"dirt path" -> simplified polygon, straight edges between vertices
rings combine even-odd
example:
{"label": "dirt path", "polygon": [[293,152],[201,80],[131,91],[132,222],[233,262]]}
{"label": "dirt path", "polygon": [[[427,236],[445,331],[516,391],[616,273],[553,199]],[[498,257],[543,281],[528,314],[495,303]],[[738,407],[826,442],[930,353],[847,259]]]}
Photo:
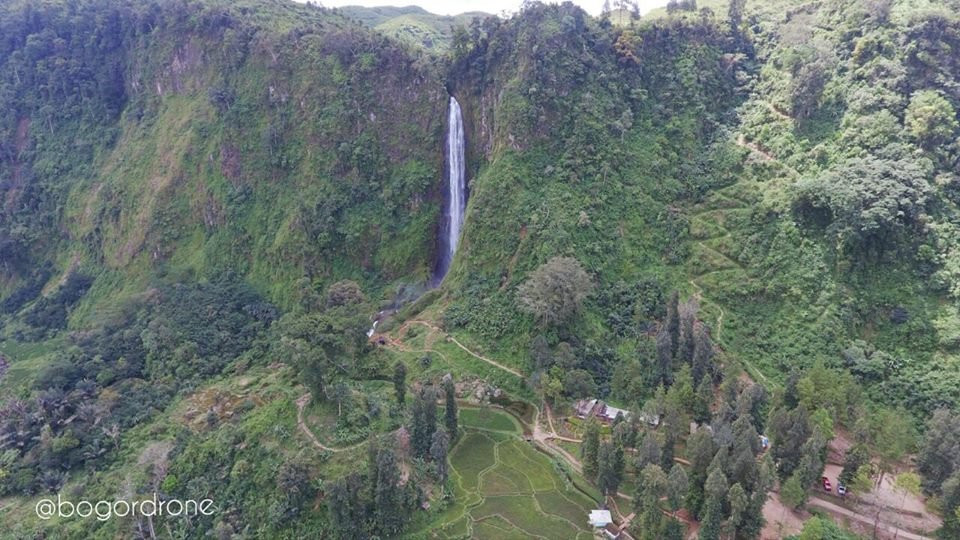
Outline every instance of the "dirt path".
{"label": "dirt path", "polygon": [[[815,506],[824,509],[833,514],[842,516],[849,519],[865,524],[872,528],[875,523],[875,519],[849,510],[833,503],[817,497],[811,497],[808,503],[809,506]],[[931,537],[920,535],[897,527],[885,522],[881,521],[877,523],[877,529],[885,532],[898,538],[903,538],[907,540],[931,540]]]}
{"label": "dirt path", "polygon": [[297,423],[300,430],[310,439],[314,446],[322,450],[333,452],[340,452],[350,450],[359,447],[364,444],[363,442],[345,447],[336,448],[327,446],[321,443],[312,431],[307,427],[303,418],[303,410],[312,398],[311,394],[307,393],[297,399],[296,403],[297,407]]}
{"label": "dirt path", "polygon": [[491,365],[518,377],[525,378],[524,374],[516,370],[475,352],[464,345],[454,337],[448,334],[436,326],[426,321],[420,320],[413,320],[405,322],[398,330],[398,333],[401,332],[411,324],[419,324],[428,328],[442,335],[447,339],[472,356]]}

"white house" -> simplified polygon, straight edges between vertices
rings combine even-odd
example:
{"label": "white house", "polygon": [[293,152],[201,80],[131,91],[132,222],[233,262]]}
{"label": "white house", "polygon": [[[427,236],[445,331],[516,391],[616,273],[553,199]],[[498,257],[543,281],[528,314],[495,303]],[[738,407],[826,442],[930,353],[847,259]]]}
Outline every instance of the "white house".
{"label": "white house", "polygon": [[590,525],[596,528],[604,528],[613,522],[610,510],[597,510],[592,510],[589,515],[589,521]]}

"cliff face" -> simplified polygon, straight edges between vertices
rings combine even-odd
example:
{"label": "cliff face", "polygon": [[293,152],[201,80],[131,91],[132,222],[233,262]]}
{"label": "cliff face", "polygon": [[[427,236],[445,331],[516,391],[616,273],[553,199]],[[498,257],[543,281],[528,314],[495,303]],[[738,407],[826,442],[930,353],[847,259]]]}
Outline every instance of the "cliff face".
{"label": "cliff face", "polygon": [[254,3],[183,2],[158,6],[90,2],[82,4],[8,5],[3,15],[5,112],[2,196],[6,203],[0,216],[0,241],[7,248],[3,271],[7,292],[30,280],[32,270],[49,260],[62,268],[72,258],[90,273],[104,269],[143,284],[156,271],[210,276],[229,270],[243,274],[275,300],[287,304],[296,300],[288,292],[297,279],[321,283],[347,276],[376,285],[399,278],[422,279],[429,268],[434,246],[432,232],[438,219],[446,93],[434,67],[416,53],[324,10],[292,4],[278,8]]}

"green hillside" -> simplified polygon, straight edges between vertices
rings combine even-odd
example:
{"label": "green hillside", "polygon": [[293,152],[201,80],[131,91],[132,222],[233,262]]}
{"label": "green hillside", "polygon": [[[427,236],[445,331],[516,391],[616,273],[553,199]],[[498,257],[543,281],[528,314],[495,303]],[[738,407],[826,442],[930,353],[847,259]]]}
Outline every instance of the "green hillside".
{"label": "green hillside", "polygon": [[455,27],[467,27],[474,18],[483,19],[491,16],[480,11],[462,13],[454,16],[445,16],[433,14],[417,6],[394,7],[388,6],[369,8],[358,6],[344,6],[336,11],[386,35],[431,51],[443,53],[451,47]]}
{"label": "green hillside", "polygon": [[[957,537],[960,501],[960,305],[960,195],[960,3],[907,0],[677,2],[646,17],[592,17],[574,5],[529,3],[508,19],[473,13],[441,18],[416,7],[329,9],[282,0],[23,0],[0,5],[0,538],[254,537],[258,538],[523,538],[541,525],[547,538],[587,537],[586,511],[606,502],[621,509],[615,520],[635,538],[682,538],[695,525],[700,538],[759,538],[768,515],[809,517],[807,537],[869,532],[827,503],[859,516],[869,503],[905,513],[876,520],[914,535]],[[149,497],[215,500],[212,516],[41,520],[36,501],[56,495],[87,500]],[[443,244],[449,96],[462,107],[469,197],[458,249],[447,276],[433,276]],[[635,413],[602,425],[572,414],[576,401],[596,397]],[[855,495],[842,499],[821,487],[827,474]]]}

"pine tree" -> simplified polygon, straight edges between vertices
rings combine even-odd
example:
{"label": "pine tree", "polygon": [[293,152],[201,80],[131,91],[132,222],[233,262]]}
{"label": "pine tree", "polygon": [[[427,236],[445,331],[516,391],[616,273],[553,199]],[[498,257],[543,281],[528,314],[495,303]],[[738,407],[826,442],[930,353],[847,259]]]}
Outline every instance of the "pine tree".
{"label": "pine tree", "polygon": [[387,537],[395,537],[402,530],[406,514],[403,508],[400,484],[400,473],[395,452],[392,447],[386,446],[379,450],[377,461],[378,475],[373,507],[374,529],[379,535]]}
{"label": "pine tree", "polygon": [[623,448],[634,448],[636,443],[637,428],[635,423],[631,421],[625,421],[614,426],[612,433],[613,439],[617,444]]}
{"label": "pine tree", "polygon": [[336,537],[344,539],[360,538],[364,536],[363,526],[365,521],[365,508],[361,498],[363,481],[359,474],[354,473],[338,479],[334,482],[327,492],[326,500],[329,513],[332,531]]}
{"label": "pine tree", "polygon": [[664,520],[659,507],[659,500],[665,494],[667,486],[667,478],[661,467],[657,465],[648,465],[640,471],[638,496],[635,502],[635,509],[640,519],[640,537],[645,540],[659,540]]}
{"label": "pine tree", "polygon": [[447,455],[448,457],[450,439],[447,432],[443,430],[438,430],[433,433],[430,451],[430,455],[435,465],[439,482],[442,484],[446,481],[448,472]]}
{"label": "pine tree", "polygon": [[698,307],[695,299],[689,299],[680,306],[680,324],[679,345],[675,352],[675,357],[678,363],[683,364],[691,365],[694,357],[695,343],[694,331],[697,311]]}
{"label": "pine tree", "polygon": [[865,464],[869,463],[870,457],[869,452],[866,446],[862,444],[856,444],[845,454],[844,465],[838,480],[840,482],[849,486],[853,481],[859,469]]}
{"label": "pine tree", "polygon": [[600,434],[599,426],[596,420],[592,418],[586,424],[583,439],[581,443],[581,457],[583,465],[583,473],[588,478],[595,478],[599,470],[599,454],[600,442],[599,438]]}
{"label": "pine tree", "polygon": [[704,489],[706,496],[699,535],[699,540],[718,540],[722,531],[722,523],[724,519],[723,503],[728,489],[726,479],[721,469],[714,469],[708,476]]}
{"label": "pine tree", "polygon": [[667,484],[666,491],[671,510],[675,512],[682,507],[686,498],[689,488],[689,481],[686,472],[682,466],[678,464],[674,464],[670,470],[667,480]]}
{"label": "pine tree", "polygon": [[671,343],[671,336],[664,328],[656,335],[656,355],[657,359],[656,382],[665,386],[669,387],[672,382],[673,362],[673,349]]}
{"label": "pine tree", "polygon": [[615,496],[622,481],[624,466],[624,460],[623,449],[614,443],[603,443],[600,447],[598,455],[598,465],[597,484],[602,494],[610,496]]}
{"label": "pine tree", "polygon": [[670,351],[677,351],[679,346],[680,329],[679,296],[678,292],[674,291],[669,297],[666,308],[666,314],[664,326],[669,337],[670,341]]}
{"label": "pine tree", "polygon": [[710,405],[712,404],[714,395],[714,390],[712,382],[709,377],[703,377],[697,387],[694,399],[693,412],[694,421],[699,424],[703,424],[709,422],[711,417]]}
{"label": "pine tree", "polygon": [[451,440],[456,438],[458,431],[458,416],[455,387],[452,375],[449,374],[444,377],[443,382],[445,394],[445,416],[444,420],[445,426]]}
{"label": "pine tree", "polygon": [[739,530],[744,514],[748,510],[749,498],[744,488],[738,483],[734,483],[727,492],[727,498],[730,508],[730,515],[724,527],[727,532],[726,536],[732,537],[735,532]]}
{"label": "pine tree", "polygon": [[694,341],[693,358],[691,364],[691,371],[694,383],[699,385],[704,378],[713,379],[715,369],[713,363],[713,345],[709,337],[709,333],[703,325],[696,325],[694,332]]}
{"label": "pine tree", "polygon": [[433,388],[425,387],[418,394],[414,400],[412,408],[411,426],[410,430],[413,453],[416,457],[424,458],[428,456],[433,434],[436,429],[436,398]]}
{"label": "pine tree", "polygon": [[700,515],[704,498],[703,488],[708,474],[708,470],[716,451],[716,446],[709,432],[705,429],[699,429],[687,439],[686,454],[691,463],[689,475],[689,490],[686,503],[689,510],[695,515]]}
{"label": "pine tree", "polygon": [[686,529],[684,524],[677,519],[668,519],[663,527],[662,540],[684,540],[686,537]]}
{"label": "pine tree", "polygon": [[402,406],[405,402],[406,388],[406,365],[399,361],[394,365],[393,381],[397,403]]}
{"label": "pine tree", "polygon": [[807,496],[807,492],[800,479],[798,474],[793,474],[787,481],[782,484],[780,491],[780,498],[784,503],[793,508],[798,508],[806,502]]}
{"label": "pine tree", "polygon": [[369,500],[373,500],[375,496],[378,475],[378,459],[380,448],[379,441],[375,435],[371,435],[368,440],[367,451],[367,490],[366,495]]}
{"label": "pine tree", "polygon": [[647,433],[644,437],[638,448],[635,464],[635,469],[642,470],[647,466],[653,464],[660,465],[662,456],[662,448],[654,433]]}

